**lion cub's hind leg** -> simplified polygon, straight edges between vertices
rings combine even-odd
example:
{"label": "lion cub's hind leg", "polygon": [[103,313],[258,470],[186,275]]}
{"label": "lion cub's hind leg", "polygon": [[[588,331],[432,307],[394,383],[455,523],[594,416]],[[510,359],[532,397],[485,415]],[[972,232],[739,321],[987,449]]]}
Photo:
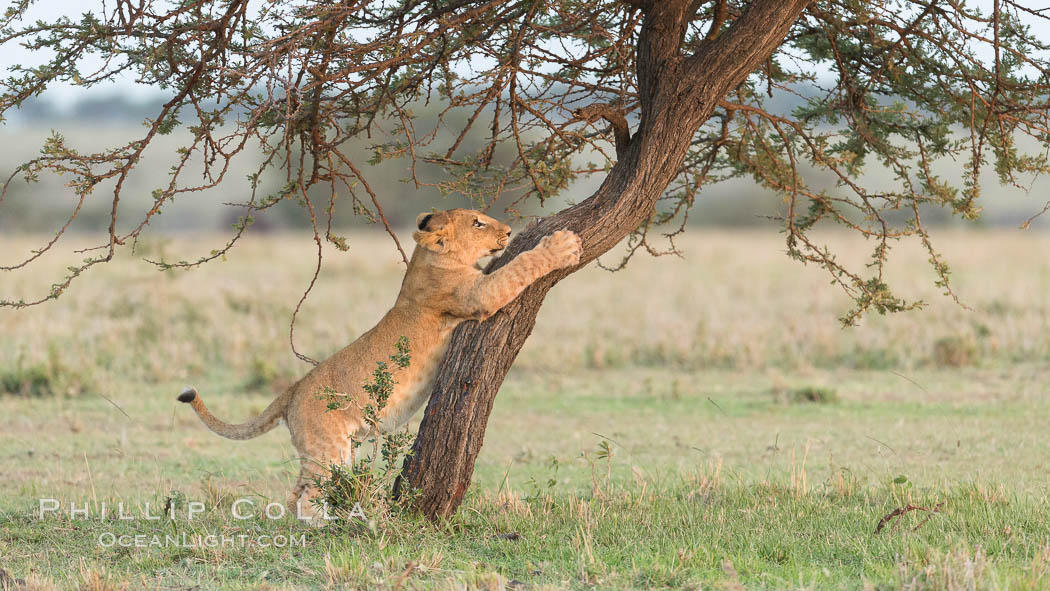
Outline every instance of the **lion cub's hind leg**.
{"label": "lion cub's hind leg", "polygon": [[316,485],[317,477],[328,477],[328,470],[321,464],[312,464],[313,460],[303,459],[299,475],[297,481],[290,494],[287,503],[289,512],[298,519],[307,521],[312,524],[323,525],[323,515],[319,503],[320,492]]}
{"label": "lion cub's hind leg", "polygon": [[[331,477],[330,465],[335,464],[345,465],[349,463],[349,457],[344,457],[343,451],[334,448],[328,453],[301,458],[301,466],[299,475],[287,502],[288,508],[292,515],[299,519],[308,521],[315,525],[323,525],[326,512],[322,505],[321,492],[317,485],[318,481],[327,479]],[[348,446],[345,452],[350,451]]]}
{"label": "lion cub's hind leg", "polygon": [[[317,481],[331,478],[331,464],[346,466],[351,464],[353,440],[348,432],[328,438],[318,437],[303,443],[309,443],[299,449],[301,465],[300,472],[287,503],[292,515],[317,525],[324,524],[326,512],[321,501],[321,492],[318,488]],[[353,433],[359,441],[368,431],[359,428]],[[328,511],[329,518],[334,518],[333,511]]]}

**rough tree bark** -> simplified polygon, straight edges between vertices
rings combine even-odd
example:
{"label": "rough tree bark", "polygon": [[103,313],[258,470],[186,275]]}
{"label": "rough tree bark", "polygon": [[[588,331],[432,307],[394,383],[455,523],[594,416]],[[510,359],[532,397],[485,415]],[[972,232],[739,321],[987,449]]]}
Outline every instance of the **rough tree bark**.
{"label": "rough tree bark", "polygon": [[[636,53],[641,115],[639,128],[626,146],[617,146],[618,160],[599,189],[591,197],[544,220],[519,234],[489,272],[536,245],[540,238],[558,229],[571,229],[581,236],[584,246],[580,267],[607,252],[647,218],[684,161],[692,137],[720,101],[775,51],[810,0],[756,0],[724,33],[709,36],[692,55],[684,55],[680,44],[698,3],[694,0],[635,0],[628,3],[646,11]],[[553,272],[524,291],[520,297],[484,323],[466,322],[455,331],[402,476],[418,493],[417,508],[432,520],[454,515],[468,488],[496,394],[518,352],[533,329],[537,313],[549,289],[579,267]]]}

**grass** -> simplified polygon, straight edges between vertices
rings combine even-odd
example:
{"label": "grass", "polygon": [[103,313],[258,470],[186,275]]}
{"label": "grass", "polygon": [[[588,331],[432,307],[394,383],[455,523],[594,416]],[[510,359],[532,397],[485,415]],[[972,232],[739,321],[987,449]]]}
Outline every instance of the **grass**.
{"label": "grass", "polygon": [[[249,498],[259,514],[268,502],[283,502],[295,474],[294,451],[283,428],[247,443],[216,439],[174,397],[188,381],[198,387],[218,416],[237,421],[260,411],[280,386],[305,370],[287,351],[287,317],[309,275],[309,246],[284,239],[250,242],[229,261],[188,274],[156,274],[124,255],[47,308],[0,312],[0,376],[37,369],[49,386],[34,396],[0,395],[0,567],[32,588],[139,589],[491,588],[496,589],[1041,589],[1050,573],[1050,514],[1045,477],[1050,450],[1044,423],[1050,409],[1049,304],[1037,288],[1050,283],[1047,260],[1019,253],[1046,252],[1046,236],[985,234],[950,237],[941,244],[956,259],[957,288],[974,312],[936,298],[917,280],[901,286],[932,303],[924,313],[871,319],[858,329],[841,332],[834,318],[846,305],[820,275],[777,256],[776,237],[711,233],[686,240],[687,260],[640,260],[618,275],[590,269],[554,289],[533,335],[500,392],[468,498],[454,522],[435,528],[407,514],[316,529],[288,520],[234,519],[233,501]],[[391,302],[399,280],[397,266],[374,238],[361,238],[349,255],[334,255],[295,332],[302,348],[320,357],[367,328]],[[216,547],[148,546],[154,535],[235,536],[236,543]],[[52,280],[42,270],[4,277],[5,296],[27,294]],[[115,519],[111,509],[122,501],[132,514],[173,504],[176,519]],[[903,249],[899,278],[921,273],[922,255]],[[99,536],[144,535],[145,547],[105,546]],[[61,512],[36,520],[40,497],[60,500]],[[939,511],[908,511],[874,534],[880,519],[910,504]],[[166,245],[172,253],[205,248],[196,240]],[[276,535],[303,541],[295,546],[262,545]],[[27,250],[28,242],[9,239],[0,252]],[[203,502],[207,510],[188,520],[189,502]],[[91,512],[88,518],[69,516],[70,502]]]}
{"label": "grass", "polygon": [[[803,493],[788,486],[727,484],[710,474],[669,486],[604,487],[592,495],[543,495],[526,501],[508,494],[475,496],[457,521],[441,530],[407,518],[375,529],[317,531],[265,520],[238,522],[210,514],[196,522],[176,522],[185,535],[299,536],[305,547],[279,549],[255,546],[202,549],[139,548],[99,550],[95,539],[115,530],[149,537],[171,533],[175,526],[121,526],[93,521],[51,521],[46,528],[22,518],[10,524],[9,542],[20,547],[54,547],[48,566],[28,576],[42,577],[68,571],[75,584],[88,573],[110,580],[110,586],[205,588],[279,588],[292,582],[303,587],[387,588],[409,580],[414,587],[508,587],[689,588],[749,586],[767,588],[862,588],[865,581],[886,588],[988,588],[999,582],[1014,588],[1038,589],[1050,571],[1042,509],[1038,504],[974,486],[918,494],[906,492],[895,485],[855,491],[846,483],[824,491]],[[942,505],[939,514],[908,514],[876,536],[871,532],[879,518],[905,501]]]}

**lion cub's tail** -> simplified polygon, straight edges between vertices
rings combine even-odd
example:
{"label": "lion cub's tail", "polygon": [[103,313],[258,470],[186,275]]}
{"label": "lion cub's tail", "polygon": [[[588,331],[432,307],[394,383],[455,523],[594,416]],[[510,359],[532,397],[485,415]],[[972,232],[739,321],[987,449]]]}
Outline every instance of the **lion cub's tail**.
{"label": "lion cub's tail", "polygon": [[262,435],[276,426],[284,415],[290,398],[288,391],[277,398],[255,419],[246,423],[238,424],[230,424],[220,420],[210,413],[195,389],[188,386],[178,397],[178,401],[190,404],[199,417],[208,428],[220,436],[236,440],[246,440]]}

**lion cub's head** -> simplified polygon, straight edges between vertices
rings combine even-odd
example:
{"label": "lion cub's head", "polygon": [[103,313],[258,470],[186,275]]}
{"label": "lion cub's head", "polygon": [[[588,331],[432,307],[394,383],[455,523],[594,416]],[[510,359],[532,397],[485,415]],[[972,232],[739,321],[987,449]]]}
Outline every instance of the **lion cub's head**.
{"label": "lion cub's head", "polygon": [[485,256],[496,253],[507,246],[511,230],[508,226],[478,211],[463,209],[453,209],[441,212],[421,213],[416,220],[418,230],[412,236],[421,247],[435,253],[452,256],[468,264],[473,264]]}

